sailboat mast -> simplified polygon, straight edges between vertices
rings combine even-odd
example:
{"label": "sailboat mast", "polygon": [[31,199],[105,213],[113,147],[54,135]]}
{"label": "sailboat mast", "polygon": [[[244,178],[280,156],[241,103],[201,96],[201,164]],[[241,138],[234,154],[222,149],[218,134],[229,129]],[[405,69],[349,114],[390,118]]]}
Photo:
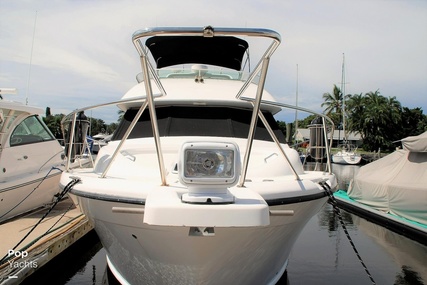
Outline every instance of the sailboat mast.
{"label": "sailboat mast", "polygon": [[31,48],[30,59],[29,66],[28,79],[27,83],[26,98],[26,105],[28,105],[28,100],[30,84],[31,71],[32,63],[33,52],[34,44],[34,40],[36,29],[37,15],[37,11],[36,11],[34,23],[33,34]]}
{"label": "sailboat mast", "polygon": [[[297,108],[298,106],[298,63],[296,66],[296,106]],[[296,142],[296,138],[298,130],[298,111],[296,107],[295,111],[295,132],[294,137],[295,135],[295,140]]]}
{"label": "sailboat mast", "polygon": [[347,138],[345,126],[345,55],[343,52],[342,70],[341,88],[342,98],[342,124],[344,136],[345,143],[347,140]]}

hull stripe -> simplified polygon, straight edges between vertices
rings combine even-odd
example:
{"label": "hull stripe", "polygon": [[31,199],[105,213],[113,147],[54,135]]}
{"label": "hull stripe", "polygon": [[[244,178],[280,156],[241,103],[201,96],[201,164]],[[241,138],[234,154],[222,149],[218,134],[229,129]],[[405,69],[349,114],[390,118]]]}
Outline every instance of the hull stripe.
{"label": "hull stripe", "polygon": [[[0,188],[0,193],[1,193],[13,190],[26,186],[36,183],[40,183],[41,181],[49,179],[56,176],[61,175],[61,172],[59,172],[50,175],[46,177],[41,177],[41,178],[30,181],[17,185],[16,185],[9,187],[1,189]],[[1,183],[0,185],[1,187]]]}
{"label": "hull stripe", "polygon": [[[70,192],[75,195],[81,197],[103,201],[112,202],[116,202],[128,204],[145,205],[145,199],[132,198],[126,197],[115,196],[95,194],[89,193],[73,189]],[[313,194],[297,196],[295,197],[287,197],[283,198],[266,200],[267,206],[273,206],[291,204],[299,203],[304,202],[321,199],[327,196],[326,192],[321,192]]]}

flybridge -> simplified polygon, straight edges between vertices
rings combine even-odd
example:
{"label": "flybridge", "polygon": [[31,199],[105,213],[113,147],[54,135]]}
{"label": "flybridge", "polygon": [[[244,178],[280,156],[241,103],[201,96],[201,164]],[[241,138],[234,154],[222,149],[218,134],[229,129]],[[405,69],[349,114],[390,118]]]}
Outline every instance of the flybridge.
{"label": "flybridge", "polygon": [[[149,62],[148,57],[149,51],[153,57],[157,66],[168,66],[174,64],[210,64],[214,63],[224,65],[231,68],[241,70],[241,59],[248,46],[247,42],[234,36],[242,37],[246,36],[270,39],[271,43],[235,97],[239,99],[258,73],[260,78],[257,89],[256,98],[252,101],[253,109],[247,146],[243,164],[243,168],[240,185],[243,186],[250,154],[255,133],[255,128],[260,110],[261,102],[270,58],[280,43],[281,38],[277,32],[266,29],[240,28],[215,28],[208,26],[204,28],[184,28],[168,27],[148,28],[134,33],[132,40],[139,54],[147,99],[147,105],[150,112],[153,133],[161,175],[162,185],[166,185],[166,174],[160,142],[157,120],[150,78],[151,76],[163,95],[166,93],[153,67]],[[175,43],[176,47],[184,45],[191,46],[194,41],[196,49],[191,48],[194,54],[188,53],[182,48],[178,49],[168,48],[168,43]],[[204,48],[211,52],[205,54],[199,50]],[[146,106],[141,106],[141,113]],[[298,180],[299,178],[294,169],[293,170]],[[161,43],[157,47],[156,43]],[[209,45],[213,44],[213,48]]]}
{"label": "flybridge", "polygon": [[[279,34],[275,31],[264,29],[236,28],[238,29],[224,28],[215,28],[208,26],[204,28],[184,28],[168,27],[148,28],[144,30],[140,30],[134,33],[132,39],[140,55],[146,54],[146,47],[150,51],[153,57],[157,68],[161,68],[179,64],[206,64],[229,68],[236,70],[241,70],[244,56],[247,51],[249,46],[246,41],[235,36],[262,37],[270,38],[273,42],[269,49],[264,56],[266,58],[270,57],[279,44],[281,39]],[[143,38],[146,38],[145,44],[141,42]]]}
{"label": "flybridge", "polygon": [[[135,32],[132,37],[133,42],[138,52],[142,71],[137,77],[138,84],[132,88],[122,100],[88,107],[76,110],[62,121],[71,120],[71,130],[75,128],[77,113],[103,106],[122,104],[128,104],[126,108],[139,108],[134,118],[123,135],[120,142],[109,163],[103,171],[101,177],[105,178],[110,167],[115,159],[146,108],[149,110],[151,130],[154,140],[161,177],[162,185],[167,185],[166,178],[166,167],[164,163],[160,140],[160,134],[157,115],[157,110],[154,101],[161,102],[161,98],[168,96],[164,86],[172,89],[171,98],[176,98],[176,84],[166,84],[166,80],[161,80],[163,72],[168,72],[172,65],[191,65],[192,69],[188,73],[178,72],[167,75],[168,78],[183,78],[193,76],[196,83],[203,83],[204,78],[212,78],[212,74],[221,79],[240,79],[240,87],[233,88],[229,95],[240,101],[249,103],[252,107],[250,119],[248,125],[247,142],[244,155],[242,155],[242,172],[240,178],[239,187],[244,185],[248,165],[258,119],[266,126],[268,133],[277,146],[279,151],[288,162],[296,180],[301,180],[298,174],[291,164],[269,124],[266,118],[260,110],[261,104],[270,108],[291,108],[315,114],[322,117],[324,129],[327,120],[333,125],[329,118],[323,115],[301,107],[280,103],[271,98],[263,99],[265,82],[270,58],[282,40],[277,32],[266,29],[236,28],[213,28],[209,26],[204,28],[189,28],[163,27],[149,28]],[[248,44],[245,39],[253,38],[264,39],[267,44],[266,48],[258,63],[243,80],[242,76],[242,60],[244,56],[248,56]],[[209,68],[215,63],[219,69],[228,69],[217,74]],[[224,100],[216,97],[216,102],[232,102],[232,100]],[[239,73],[238,78],[231,76],[226,72]],[[71,132],[70,141],[74,139],[74,132]],[[231,90],[226,88],[223,84],[221,90]],[[330,165],[328,159],[328,171],[331,171]],[[156,85],[158,89],[153,89],[152,84]],[[182,103],[189,98],[183,97]],[[219,59],[220,54],[226,59]],[[326,153],[330,152],[327,146]],[[67,155],[71,157],[71,151]]]}

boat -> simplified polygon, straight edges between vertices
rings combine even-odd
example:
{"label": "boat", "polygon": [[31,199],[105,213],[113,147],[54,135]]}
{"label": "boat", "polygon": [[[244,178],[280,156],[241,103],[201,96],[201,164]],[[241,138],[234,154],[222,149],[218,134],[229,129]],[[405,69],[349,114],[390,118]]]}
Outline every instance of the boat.
{"label": "boat", "polygon": [[[69,195],[91,221],[106,251],[107,264],[119,283],[127,284],[275,284],[285,272],[292,247],[307,222],[321,209],[328,199],[328,192],[336,188],[337,182],[329,164],[325,171],[305,171],[296,150],[289,147],[273,116],[289,105],[278,102],[264,88],[270,58],[280,43],[282,37],[276,32],[268,29],[248,28],[216,28],[208,27],[158,27],[142,29],[133,33],[132,40],[139,54],[142,73],[137,75],[137,83],[120,100],[79,109],[66,116],[62,123],[73,124],[77,113],[99,107],[116,105],[125,112],[110,142],[100,149],[93,168],[65,170],[61,177],[60,186],[62,190],[71,183]],[[246,73],[249,39],[266,41],[268,46],[253,70]],[[324,134],[329,118],[319,113],[325,123]]]}
{"label": "boat", "polygon": [[111,139],[112,135],[110,134],[104,134],[100,133],[92,137],[93,142],[92,143],[91,152],[94,154],[96,154],[100,151],[98,150],[109,143],[107,142]]}
{"label": "boat", "polygon": [[342,144],[338,146],[336,153],[332,154],[332,159],[333,163],[340,164],[355,165],[360,164],[362,157],[358,152],[357,154],[357,148],[356,146],[352,144],[346,143],[347,144]]}
{"label": "boat", "polygon": [[385,224],[399,233],[406,235],[425,244],[427,239],[427,136],[427,132],[416,136],[412,136],[402,139],[402,148],[397,150],[390,154],[361,167],[356,175],[350,182],[347,192],[343,192],[339,191],[335,194],[344,206],[348,206],[359,212],[363,212],[368,216],[382,224]]}
{"label": "boat", "polygon": [[59,190],[60,171],[61,165],[65,165],[65,158],[63,149],[44,123],[39,114],[43,113],[42,109],[30,106],[17,102],[1,99],[0,106],[0,223],[53,202]]}
{"label": "boat", "polygon": [[354,145],[349,143],[347,137],[346,129],[345,110],[345,79],[345,55],[343,54],[342,72],[341,89],[342,97],[343,95],[342,102],[342,125],[344,136],[344,143],[338,145],[336,153],[332,154],[332,159],[333,163],[339,164],[343,164],[354,165],[360,164],[362,157],[357,151],[357,147]]}

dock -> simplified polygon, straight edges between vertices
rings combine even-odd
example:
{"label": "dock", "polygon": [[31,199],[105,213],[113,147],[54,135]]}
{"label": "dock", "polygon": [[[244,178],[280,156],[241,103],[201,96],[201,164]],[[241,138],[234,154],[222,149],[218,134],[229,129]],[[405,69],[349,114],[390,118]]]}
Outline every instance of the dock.
{"label": "dock", "polygon": [[[45,207],[23,216],[5,223],[0,224],[0,284],[19,284],[26,278],[35,272],[92,230],[94,228],[87,219],[73,203],[70,198],[66,197],[55,205],[48,215],[50,206]],[[46,217],[40,222],[41,218],[46,215]],[[25,236],[31,231],[32,231],[26,238]]]}

